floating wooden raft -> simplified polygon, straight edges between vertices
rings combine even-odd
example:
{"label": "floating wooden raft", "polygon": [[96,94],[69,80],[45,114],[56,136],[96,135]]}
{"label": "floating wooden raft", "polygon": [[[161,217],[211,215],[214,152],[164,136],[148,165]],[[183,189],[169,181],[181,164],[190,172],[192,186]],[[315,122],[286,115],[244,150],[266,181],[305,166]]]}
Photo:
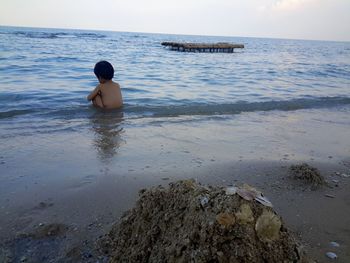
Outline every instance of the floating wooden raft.
{"label": "floating wooden raft", "polygon": [[235,48],[244,48],[244,45],[240,44],[220,43],[189,43],[167,42],[162,42],[161,44],[164,46],[168,47],[172,50],[180,51],[185,52],[216,52],[233,53]]}

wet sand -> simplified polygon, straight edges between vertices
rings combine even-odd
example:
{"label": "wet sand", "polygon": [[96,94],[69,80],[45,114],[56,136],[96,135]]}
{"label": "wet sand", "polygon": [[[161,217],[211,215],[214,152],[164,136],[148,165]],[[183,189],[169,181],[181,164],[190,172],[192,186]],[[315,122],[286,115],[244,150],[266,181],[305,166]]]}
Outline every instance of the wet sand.
{"label": "wet sand", "polygon": [[[287,225],[305,245],[311,257],[320,262],[330,262],[325,253],[331,250],[338,255],[338,262],[349,262],[350,230],[350,178],[341,175],[350,174],[349,109],[337,109],[245,114],[229,119],[219,118],[175,121],[155,119],[153,123],[145,125],[143,120],[122,123],[122,131],[113,137],[108,130],[101,133],[101,129],[81,134],[61,133],[52,141],[49,136],[42,135],[32,138],[22,138],[21,147],[14,150],[16,142],[9,140],[3,143],[5,151],[1,154],[1,203],[0,232],[1,240],[0,261],[11,258],[17,261],[34,262],[40,260],[75,260],[93,261],[95,255],[93,249],[96,238],[106,233],[122,213],[134,205],[140,189],[181,179],[193,178],[204,184],[227,185],[247,183],[261,190],[270,200]],[[289,178],[289,165],[305,162],[319,169],[329,185],[312,191],[307,185]],[[340,244],[339,248],[329,247],[332,240]]]}

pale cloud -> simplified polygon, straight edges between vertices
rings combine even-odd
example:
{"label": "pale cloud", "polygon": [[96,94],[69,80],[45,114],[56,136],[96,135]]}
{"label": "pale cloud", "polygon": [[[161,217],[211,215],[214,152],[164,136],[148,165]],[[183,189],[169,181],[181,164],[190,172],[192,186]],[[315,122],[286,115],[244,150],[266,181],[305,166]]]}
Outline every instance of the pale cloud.
{"label": "pale cloud", "polygon": [[258,10],[261,11],[266,12],[272,12],[270,11],[277,12],[291,12],[295,11],[302,10],[315,4],[323,0],[275,0],[273,1],[266,1],[262,4],[258,6]]}
{"label": "pale cloud", "polygon": [[316,0],[280,0],[273,4],[272,8],[273,10],[282,11],[292,11],[301,9],[311,5],[317,2]]}

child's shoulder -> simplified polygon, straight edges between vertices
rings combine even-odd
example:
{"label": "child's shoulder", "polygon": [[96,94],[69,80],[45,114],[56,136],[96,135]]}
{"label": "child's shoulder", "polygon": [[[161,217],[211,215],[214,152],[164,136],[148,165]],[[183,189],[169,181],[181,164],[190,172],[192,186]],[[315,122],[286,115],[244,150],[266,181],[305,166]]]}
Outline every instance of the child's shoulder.
{"label": "child's shoulder", "polygon": [[112,81],[112,85],[115,87],[121,88],[120,87],[120,86],[118,82],[116,82]]}
{"label": "child's shoulder", "polygon": [[111,82],[115,85],[118,85],[119,87],[119,83],[114,81]]}
{"label": "child's shoulder", "polygon": [[98,84],[100,85],[100,88],[99,89],[103,92],[109,90],[120,90],[120,86],[119,83],[112,81],[111,82]]}

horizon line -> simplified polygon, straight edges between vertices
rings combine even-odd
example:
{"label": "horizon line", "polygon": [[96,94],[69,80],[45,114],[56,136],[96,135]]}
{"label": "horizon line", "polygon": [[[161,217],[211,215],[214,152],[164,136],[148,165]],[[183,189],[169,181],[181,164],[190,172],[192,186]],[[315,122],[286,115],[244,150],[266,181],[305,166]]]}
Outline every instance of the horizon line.
{"label": "horizon line", "polygon": [[75,30],[94,31],[109,32],[130,33],[149,34],[172,35],[193,36],[216,37],[225,37],[248,38],[253,38],[268,39],[285,40],[308,41],[313,41],[336,42],[342,42],[349,43],[350,41],[350,40],[340,40],[318,39],[312,39],[294,38],[278,37],[256,36],[244,36],[222,35],[211,35],[178,33],[156,32],[151,32],[133,31],[129,31],[110,29],[96,29],[80,28],[58,27],[52,27],[34,26],[12,25],[0,24],[0,27],[26,28],[41,29],[52,29]]}

